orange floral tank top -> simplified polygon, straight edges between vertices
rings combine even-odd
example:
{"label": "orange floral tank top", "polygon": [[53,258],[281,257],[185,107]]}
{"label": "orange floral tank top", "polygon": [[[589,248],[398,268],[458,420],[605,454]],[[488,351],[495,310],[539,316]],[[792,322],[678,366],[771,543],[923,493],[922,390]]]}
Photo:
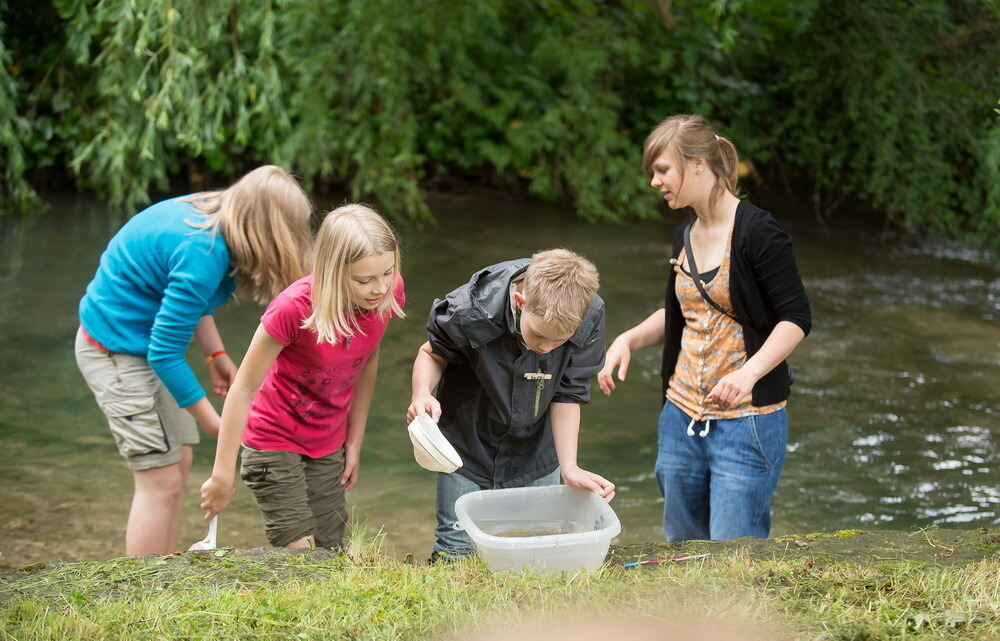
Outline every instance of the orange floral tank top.
{"label": "orange floral tank top", "polygon": [[[747,360],[742,326],[738,322],[714,308],[705,301],[690,275],[680,267],[684,264],[685,253],[682,249],[675,267],[676,283],[675,290],[685,322],[678,361],[668,385],[667,398],[695,420],[716,419],[729,419],[770,413],[785,407],[785,401],[765,406],[753,406],[750,393],[734,408],[723,410],[705,398],[723,377],[739,369]],[[730,314],[735,314],[730,300],[730,266],[731,236],[722,263],[712,281],[702,283],[708,295],[723,309]]]}

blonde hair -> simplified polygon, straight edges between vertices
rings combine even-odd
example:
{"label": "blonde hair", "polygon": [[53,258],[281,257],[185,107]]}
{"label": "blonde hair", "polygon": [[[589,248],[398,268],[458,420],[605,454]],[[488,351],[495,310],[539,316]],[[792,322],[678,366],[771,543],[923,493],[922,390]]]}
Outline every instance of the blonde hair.
{"label": "blonde hair", "polygon": [[523,278],[521,292],[525,299],[525,309],[559,331],[570,334],[577,329],[585,316],[594,295],[599,288],[599,274],[592,262],[573,252],[565,249],[551,249],[534,254]]}
{"label": "blonde hair", "polygon": [[390,226],[372,208],[359,204],[348,204],[329,212],[320,225],[315,248],[316,257],[311,294],[313,313],[302,323],[302,328],[317,332],[319,340],[334,344],[340,339],[350,338],[360,331],[353,313],[353,299],[350,287],[350,265],[369,256],[389,251],[393,252],[394,260],[393,280],[386,294],[374,311],[383,315],[390,314],[401,318],[406,316],[394,296],[395,285],[399,276],[401,261],[397,240]]}
{"label": "blonde hair", "polygon": [[644,144],[642,167],[647,174],[651,174],[652,164],[665,152],[669,152],[673,158],[683,181],[686,161],[703,158],[717,180],[710,193],[709,202],[713,208],[720,197],[727,191],[739,197],[738,184],[738,169],[739,161],[736,149],[730,139],[717,135],[702,115],[678,114],[669,117],[656,126],[647,137]]}
{"label": "blonde hair", "polygon": [[308,198],[294,177],[280,167],[267,165],[251,171],[230,187],[222,191],[202,192],[186,198],[205,218],[201,220],[187,222],[191,227],[222,234],[231,253],[232,274],[243,292],[258,303],[267,303],[296,280],[308,273],[311,265],[311,245],[310,222],[312,207]]}

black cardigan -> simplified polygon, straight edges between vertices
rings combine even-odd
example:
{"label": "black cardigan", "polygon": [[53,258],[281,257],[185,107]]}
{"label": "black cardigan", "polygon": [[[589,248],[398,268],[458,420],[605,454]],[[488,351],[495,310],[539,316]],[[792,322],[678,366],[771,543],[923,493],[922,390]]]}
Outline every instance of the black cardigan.
{"label": "black cardigan", "polygon": [[[747,358],[752,357],[762,346],[778,322],[784,320],[797,324],[807,336],[811,328],[810,306],[798,270],[792,248],[792,240],[771,214],[744,200],[738,204],[735,216],[730,261],[730,298],[737,319],[743,327]],[[671,265],[668,275],[665,300],[665,336],[661,374],[664,394],[679,357],[684,319],[675,292],[676,273]],[[790,394],[790,378],[787,362],[783,361],[757,382],[752,391],[752,405],[763,406],[786,400]],[[687,223],[675,229],[672,256],[677,259],[683,246],[683,230]]]}

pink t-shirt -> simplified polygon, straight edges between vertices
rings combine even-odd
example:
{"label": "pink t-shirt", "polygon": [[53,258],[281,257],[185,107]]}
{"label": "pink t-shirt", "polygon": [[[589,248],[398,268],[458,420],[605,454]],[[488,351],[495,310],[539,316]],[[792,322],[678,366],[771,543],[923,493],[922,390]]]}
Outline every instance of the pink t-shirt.
{"label": "pink t-shirt", "polygon": [[[312,314],[311,297],[312,275],[295,282],[272,301],[261,318],[261,323],[267,333],[284,346],[265,378],[251,405],[243,443],[253,449],[295,452],[313,458],[325,456],[339,449],[345,443],[348,414],[357,379],[369,357],[377,347],[388,325],[389,317],[373,312],[356,312],[355,316],[359,329],[349,341],[340,341],[335,345],[319,341],[316,332],[301,329],[302,322]],[[403,279],[400,275],[392,293],[401,307],[405,301]]]}

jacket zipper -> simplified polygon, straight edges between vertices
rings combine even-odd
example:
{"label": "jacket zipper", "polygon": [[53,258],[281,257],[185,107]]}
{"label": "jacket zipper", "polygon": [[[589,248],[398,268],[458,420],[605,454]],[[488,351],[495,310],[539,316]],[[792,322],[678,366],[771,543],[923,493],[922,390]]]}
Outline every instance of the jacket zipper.
{"label": "jacket zipper", "polygon": [[[540,400],[543,388],[544,388],[545,380],[539,377],[536,381],[536,385],[534,407],[534,412],[533,416],[537,418],[539,410]],[[539,374],[544,374],[539,366],[536,373]]]}
{"label": "jacket zipper", "polygon": [[500,436],[497,445],[497,452],[494,458],[493,464],[492,485],[492,489],[498,489],[497,480],[497,463],[500,456],[501,450],[502,442],[506,434]]}

